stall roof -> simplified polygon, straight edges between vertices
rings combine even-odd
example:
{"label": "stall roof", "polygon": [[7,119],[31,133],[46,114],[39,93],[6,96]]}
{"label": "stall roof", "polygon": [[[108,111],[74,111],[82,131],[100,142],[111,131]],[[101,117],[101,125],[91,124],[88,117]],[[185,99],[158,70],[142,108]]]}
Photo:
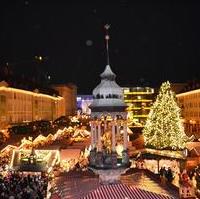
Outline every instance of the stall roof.
{"label": "stall roof", "polygon": [[130,155],[130,156],[137,157],[138,157],[138,158],[142,156],[143,157],[150,159],[162,157],[163,158],[165,158],[180,159],[185,160],[186,158],[186,157],[183,153],[183,151],[178,151],[164,150],[160,150],[145,148],[147,149],[142,149],[133,151]]}
{"label": "stall roof", "polygon": [[79,149],[64,149],[60,151],[60,157],[61,161],[65,160],[74,159],[78,159],[80,155],[81,150]]}
{"label": "stall roof", "polygon": [[31,150],[14,150],[13,153],[11,162],[10,167],[15,170],[18,171],[23,171],[38,172],[42,172],[47,171],[47,170],[50,166],[54,166],[56,161],[58,160],[59,151],[57,150],[34,150],[35,153],[34,154],[35,157],[32,158],[31,155]]}
{"label": "stall roof", "polygon": [[123,184],[115,184],[111,185],[103,185],[99,187],[95,190],[82,197],[81,199],[95,199],[108,198],[117,199],[124,198],[147,199],[151,198],[154,199],[168,199],[172,198],[172,197],[165,195],[158,194],[153,192],[151,192],[137,188],[137,187],[128,186]]}

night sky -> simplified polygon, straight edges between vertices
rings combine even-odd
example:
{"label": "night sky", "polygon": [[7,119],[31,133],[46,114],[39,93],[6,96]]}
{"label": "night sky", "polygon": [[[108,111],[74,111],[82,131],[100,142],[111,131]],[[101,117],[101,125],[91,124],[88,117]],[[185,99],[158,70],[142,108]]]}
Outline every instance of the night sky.
{"label": "night sky", "polygon": [[200,54],[200,4],[188,3],[131,3],[125,0],[115,1],[118,3],[70,3],[66,0],[67,3],[56,1],[38,3],[29,0],[23,1],[17,1],[17,3],[1,3],[0,22],[0,63],[1,65],[7,62],[13,64],[15,68],[21,68],[20,63],[27,60],[27,65],[26,70],[29,70],[28,61],[32,59],[35,55],[40,55],[46,58],[45,64],[41,65],[41,70],[50,75],[52,83],[74,82],[78,87],[78,93],[91,94],[92,90],[100,81],[99,75],[104,69],[106,65],[106,59],[105,42],[104,37],[105,33],[104,26],[106,23],[111,24],[110,32],[110,59],[111,67],[117,75],[117,83],[122,86],[129,85],[134,86],[138,85],[142,82],[150,86],[159,86],[162,81],[169,80],[172,82],[184,82],[195,78],[199,78]]}

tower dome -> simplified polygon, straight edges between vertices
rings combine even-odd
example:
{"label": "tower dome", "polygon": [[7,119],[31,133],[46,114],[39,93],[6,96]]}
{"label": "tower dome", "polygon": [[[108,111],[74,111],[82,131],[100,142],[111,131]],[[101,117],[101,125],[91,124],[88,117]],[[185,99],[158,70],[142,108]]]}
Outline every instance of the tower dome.
{"label": "tower dome", "polygon": [[108,44],[109,35],[106,35],[106,39],[107,59],[107,64],[104,71],[100,74],[101,80],[101,81],[93,91],[93,101],[91,105],[90,104],[91,112],[91,116],[99,118],[103,115],[111,114],[112,118],[113,118],[117,115],[121,115],[124,119],[126,116],[125,108],[127,107],[125,103],[124,102],[123,95],[123,91],[121,87],[115,82],[116,75],[112,70],[109,63]]}
{"label": "tower dome", "polygon": [[114,72],[113,74],[113,70],[112,72],[110,65],[106,65],[106,67],[103,73],[100,74],[100,76],[102,79],[115,80],[116,76]]}
{"label": "tower dome", "polygon": [[96,109],[103,111],[110,111],[114,110],[119,111],[124,111],[124,109],[126,106],[123,100],[123,91],[121,87],[115,82],[115,78],[116,76],[112,71],[109,65],[107,65],[104,71],[100,76],[101,76],[101,81],[99,85],[93,90],[93,97],[94,99],[92,104],[91,105],[92,113]]}

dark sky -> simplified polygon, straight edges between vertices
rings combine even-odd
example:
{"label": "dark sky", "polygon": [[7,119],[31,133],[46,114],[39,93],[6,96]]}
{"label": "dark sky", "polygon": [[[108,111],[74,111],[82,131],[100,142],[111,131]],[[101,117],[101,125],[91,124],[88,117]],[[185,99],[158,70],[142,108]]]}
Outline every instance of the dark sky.
{"label": "dark sky", "polygon": [[[36,3],[30,0],[22,1],[20,0],[15,3],[2,3],[0,15],[0,63],[18,63],[26,60],[30,60],[36,55],[46,56],[48,59],[41,70],[48,72],[51,76],[53,82],[74,82],[78,87],[78,92],[91,94],[92,90],[100,81],[99,74],[105,69],[106,61],[104,35],[104,24],[108,23],[111,24],[110,35],[110,60],[112,69],[117,75],[117,83],[122,86],[125,85],[138,85],[139,80],[142,78],[153,86],[157,86],[163,81],[168,79],[172,82],[182,82],[195,78],[199,78],[200,52],[200,4],[190,3],[148,3],[131,3],[125,0],[117,1],[114,3],[70,3],[66,0],[67,3],[57,1],[48,3],[48,1],[41,3]],[[20,64],[16,64],[16,67],[20,67]]]}

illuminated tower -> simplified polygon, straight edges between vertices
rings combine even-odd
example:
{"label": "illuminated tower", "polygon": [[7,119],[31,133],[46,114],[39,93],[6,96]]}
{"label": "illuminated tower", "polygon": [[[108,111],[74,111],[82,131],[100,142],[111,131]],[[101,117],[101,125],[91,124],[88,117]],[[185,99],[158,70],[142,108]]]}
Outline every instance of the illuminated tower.
{"label": "illuminated tower", "polygon": [[123,97],[123,89],[117,84],[115,80],[116,76],[112,71],[109,62],[109,56],[108,45],[109,37],[108,33],[109,25],[105,25],[106,32],[105,41],[106,39],[107,60],[107,64],[103,73],[100,74],[101,80],[100,84],[93,90],[93,101],[91,105],[90,104],[91,112],[91,116],[94,118],[98,118],[100,119],[105,116],[105,117],[109,117],[110,119],[114,119],[118,117],[125,119],[127,114],[125,110],[127,106],[124,102]]}
{"label": "illuminated tower", "polygon": [[[90,155],[90,167],[97,169],[100,176],[100,180],[103,180],[104,176],[99,170],[105,169],[110,170],[127,167],[129,164],[127,149],[128,138],[127,129],[127,124],[126,120],[127,114],[125,110],[127,106],[124,102],[123,97],[123,91],[121,87],[115,82],[116,75],[112,71],[109,62],[109,58],[108,45],[109,37],[108,32],[109,26],[105,25],[106,33],[105,39],[106,41],[107,59],[107,64],[104,72],[100,74],[101,80],[100,84],[93,90],[93,96],[94,100],[90,106],[91,110],[91,119],[92,117],[91,126],[91,143],[92,149]],[[120,175],[118,171],[118,178]],[[114,174],[111,175],[116,175],[116,173]]]}

